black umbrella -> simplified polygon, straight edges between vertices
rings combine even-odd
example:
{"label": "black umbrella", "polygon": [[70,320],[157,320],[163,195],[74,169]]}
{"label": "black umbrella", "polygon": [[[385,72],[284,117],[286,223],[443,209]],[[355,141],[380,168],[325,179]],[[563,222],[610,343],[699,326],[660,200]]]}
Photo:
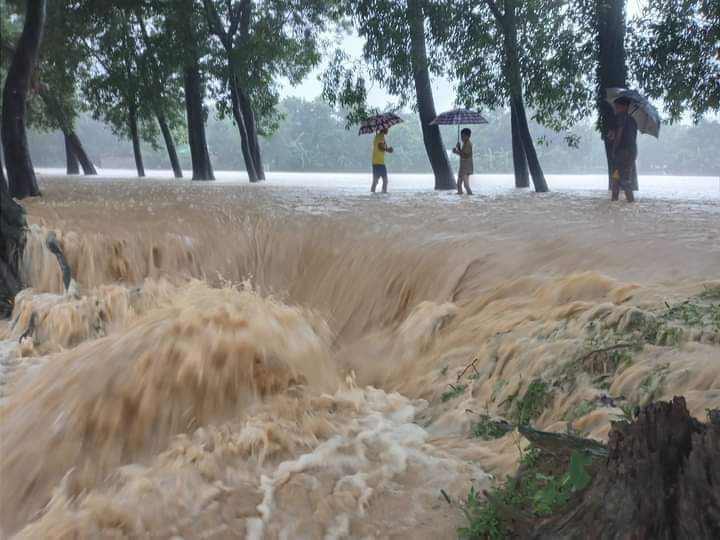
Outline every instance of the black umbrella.
{"label": "black umbrella", "polygon": [[651,135],[658,139],[661,121],[660,116],[656,108],[643,96],[636,91],[622,88],[606,88],[606,99],[611,105],[616,100],[620,98],[626,98],[632,103],[628,108],[628,113],[635,121],[640,132]]}

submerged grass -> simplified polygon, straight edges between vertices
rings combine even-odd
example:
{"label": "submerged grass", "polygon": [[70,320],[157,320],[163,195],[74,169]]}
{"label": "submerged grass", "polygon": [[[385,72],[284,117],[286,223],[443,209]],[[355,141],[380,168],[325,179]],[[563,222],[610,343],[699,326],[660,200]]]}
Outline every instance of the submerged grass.
{"label": "submerged grass", "polygon": [[545,402],[547,395],[547,383],[539,379],[535,379],[529,385],[524,395],[520,398],[516,397],[513,401],[511,413],[511,420],[514,425],[528,425],[530,421],[540,416],[545,408]]}
{"label": "submerged grass", "polygon": [[467,387],[465,384],[461,384],[453,385],[452,384],[448,385],[450,388],[441,394],[441,398],[442,402],[446,402],[459,396],[462,395]]}
{"label": "submerged grass", "polygon": [[460,506],[466,520],[466,525],[458,529],[458,537],[463,540],[490,540],[507,538],[511,535],[510,524],[503,518],[507,513],[498,511],[501,505],[515,511],[525,513],[529,511],[536,517],[548,516],[567,504],[573,495],[582,491],[591,483],[591,477],[588,469],[592,463],[591,457],[575,450],[566,461],[562,462],[532,446],[523,452],[520,469],[516,477],[508,479],[488,492],[485,498],[472,488]]}
{"label": "submerged grass", "polygon": [[497,439],[512,431],[513,427],[508,423],[504,421],[494,419],[486,415],[481,415],[477,421],[473,423],[471,430],[472,437],[489,440],[490,439]]}

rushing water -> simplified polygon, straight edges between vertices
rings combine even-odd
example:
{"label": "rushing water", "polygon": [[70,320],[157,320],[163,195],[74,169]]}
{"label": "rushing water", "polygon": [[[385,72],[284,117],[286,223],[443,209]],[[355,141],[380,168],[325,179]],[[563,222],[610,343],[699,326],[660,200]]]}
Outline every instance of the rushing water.
{"label": "rushing water", "polygon": [[[366,194],[367,175],[270,175],[270,182],[250,186],[222,173],[220,182],[203,183],[162,179],[122,180],[123,171],[92,179],[45,176],[40,183],[45,196],[25,204],[32,227],[24,263],[31,289],[19,295],[12,323],[0,327],[0,477],[0,519],[3,535],[21,538],[415,538],[451,538],[463,517],[440,496],[441,488],[456,499],[514,470],[523,441],[514,433],[490,442],[468,437],[479,413],[509,417],[513,398],[539,377],[552,387],[536,426],[564,432],[568,424],[602,441],[619,410],[610,400],[574,419],[578,405],[609,396],[640,404],[650,398],[641,382],[658,372],[653,398],[684,394],[694,416],[720,404],[720,369],[716,337],[699,333],[677,347],[646,347],[609,379],[583,372],[567,378],[587,347],[593,325],[623,326],[640,310],[654,311],[720,282],[720,199],[718,178],[641,178],[639,204],[610,203],[600,177],[549,177],[552,194],[509,189],[510,177],[476,177],[472,198],[422,189],[432,182],[428,176],[393,176],[389,196]],[[63,295],[59,266],[43,244],[48,230],[55,230],[64,247],[79,288]],[[35,319],[33,338],[17,340]],[[443,399],[451,384],[461,390]]]}

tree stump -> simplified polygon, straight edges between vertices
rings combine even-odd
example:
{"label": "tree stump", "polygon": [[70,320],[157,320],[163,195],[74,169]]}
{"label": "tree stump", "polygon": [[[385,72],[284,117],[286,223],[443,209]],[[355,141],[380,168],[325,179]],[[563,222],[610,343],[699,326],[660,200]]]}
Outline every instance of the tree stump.
{"label": "tree stump", "polygon": [[537,539],[695,540],[720,538],[720,425],[714,421],[704,424],[689,416],[684,397],[675,397],[672,402],[660,402],[647,405],[633,423],[614,423],[609,437],[607,458],[600,464],[591,484],[567,509],[538,523],[530,537]]}
{"label": "tree stump", "polygon": [[15,296],[22,287],[19,271],[20,263],[25,244],[26,224],[24,209],[10,197],[4,180],[0,180],[0,318],[6,318],[11,315]]}

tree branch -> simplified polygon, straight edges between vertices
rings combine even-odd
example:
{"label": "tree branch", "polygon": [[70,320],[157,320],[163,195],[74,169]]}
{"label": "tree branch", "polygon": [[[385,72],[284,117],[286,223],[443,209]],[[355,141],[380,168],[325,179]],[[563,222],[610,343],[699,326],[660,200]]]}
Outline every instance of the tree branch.
{"label": "tree branch", "polygon": [[219,16],[216,10],[212,4],[211,0],[203,0],[203,4],[205,8],[207,22],[212,33],[219,37],[225,46],[228,37],[226,32],[223,27]]}
{"label": "tree branch", "polygon": [[504,15],[500,10],[495,0],[485,0],[486,5],[488,6],[498,22],[502,24],[503,23]]}

